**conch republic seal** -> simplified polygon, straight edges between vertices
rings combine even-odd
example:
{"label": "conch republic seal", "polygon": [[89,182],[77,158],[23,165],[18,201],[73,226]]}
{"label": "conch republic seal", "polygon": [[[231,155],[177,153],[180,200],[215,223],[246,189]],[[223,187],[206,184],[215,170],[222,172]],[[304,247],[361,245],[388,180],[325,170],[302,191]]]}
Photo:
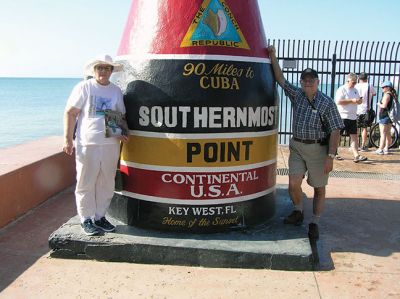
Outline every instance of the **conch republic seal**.
{"label": "conch republic seal", "polygon": [[124,72],[113,79],[123,89],[131,140],[122,147],[120,168],[123,178],[123,189],[113,199],[109,212],[111,216],[129,225],[162,230],[196,232],[215,232],[247,227],[262,223],[271,218],[275,212],[275,201],[277,149],[278,102],[272,70],[266,50],[266,42],[257,1],[219,0],[134,0],[119,49],[117,60],[124,65]]}

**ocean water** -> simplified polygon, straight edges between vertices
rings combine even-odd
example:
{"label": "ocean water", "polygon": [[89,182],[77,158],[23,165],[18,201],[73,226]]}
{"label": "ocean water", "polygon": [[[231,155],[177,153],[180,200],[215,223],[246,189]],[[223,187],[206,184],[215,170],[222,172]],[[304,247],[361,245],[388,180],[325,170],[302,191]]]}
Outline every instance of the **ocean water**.
{"label": "ocean water", "polygon": [[0,130],[0,148],[8,147],[44,137],[58,135],[62,136],[63,132],[63,113],[67,99],[72,89],[81,79],[66,78],[0,78],[0,117],[1,121]]}

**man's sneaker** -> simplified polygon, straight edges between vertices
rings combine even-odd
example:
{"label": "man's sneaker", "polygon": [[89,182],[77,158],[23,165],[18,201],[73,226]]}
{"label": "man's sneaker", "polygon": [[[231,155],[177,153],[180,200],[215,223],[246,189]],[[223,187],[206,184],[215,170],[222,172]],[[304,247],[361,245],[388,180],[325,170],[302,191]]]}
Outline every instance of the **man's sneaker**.
{"label": "man's sneaker", "polygon": [[388,149],[384,149],[383,152],[384,155],[388,155],[390,153]]}
{"label": "man's sneaker", "polygon": [[311,223],[309,224],[309,228],[308,235],[310,240],[318,240],[319,238],[319,232],[318,225],[315,223]]}
{"label": "man's sneaker", "polygon": [[357,156],[353,159],[354,164],[355,163],[357,163],[362,161],[366,161],[368,158],[364,156],[359,155]]}
{"label": "man's sneaker", "polygon": [[81,226],[85,234],[89,236],[98,235],[100,232],[94,225],[91,219],[86,219],[82,224],[81,222]]}
{"label": "man's sneaker", "polygon": [[284,224],[292,224],[298,226],[302,224],[304,219],[303,212],[298,210],[294,210],[291,214],[284,218]]}
{"label": "man's sneaker", "polygon": [[359,150],[360,152],[364,152],[368,151],[368,147],[366,146],[362,146]]}
{"label": "man's sneaker", "polygon": [[379,149],[374,152],[379,155],[383,155],[384,153],[385,152],[381,149]]}
{"label": "man's sneaker", "polygon": [[94,226],[106,232],[113,232],[115,230],[115,226],[110,223],[105,217],[103,217],[99,220],[95,220],[94,222]]}

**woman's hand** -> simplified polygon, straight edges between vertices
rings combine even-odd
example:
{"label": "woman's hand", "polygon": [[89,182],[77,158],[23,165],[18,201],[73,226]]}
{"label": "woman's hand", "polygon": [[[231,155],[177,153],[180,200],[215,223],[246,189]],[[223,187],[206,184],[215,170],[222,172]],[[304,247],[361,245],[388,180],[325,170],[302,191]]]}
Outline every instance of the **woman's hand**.
{"label": "woman's hand", "polygon": [[121,135],[119,138],[119,140],[125,143],[129,141],[129,136],[127,135]]}
{"label": "woman's hand", "polygon": [[72,155],[73,151],[73,141],[71,140],[65,140],[62,150],[64,150],[62,151],[69,155]]}

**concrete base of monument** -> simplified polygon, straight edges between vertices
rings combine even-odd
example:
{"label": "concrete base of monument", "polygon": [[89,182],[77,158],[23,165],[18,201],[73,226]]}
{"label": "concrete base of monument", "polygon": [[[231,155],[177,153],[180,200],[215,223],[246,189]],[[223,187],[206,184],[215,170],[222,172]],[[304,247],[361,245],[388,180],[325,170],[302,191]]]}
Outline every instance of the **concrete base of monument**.
{"label": "concrete base of monument", "polygon": [[283,224],[283,217],[291,211],[292,205],[288,196],[286,187],[277,186],[277,194],[276,213],[274,217],[264,224],[244,230],[210,234],[197,234],[166,232],[138,228],[121,224],[116,220],[109,218],[116,226],[116,231],[99,236],[88,237],[82,232],[77,215],[72,218],[49,237],[49,245],[52,250],[51,257],[62,258],[77,258],[104,261],[178,265],[210,267],[245,268],[288,270],[314,270],[316,254],[312,252],[305,225],[297,227]]}

